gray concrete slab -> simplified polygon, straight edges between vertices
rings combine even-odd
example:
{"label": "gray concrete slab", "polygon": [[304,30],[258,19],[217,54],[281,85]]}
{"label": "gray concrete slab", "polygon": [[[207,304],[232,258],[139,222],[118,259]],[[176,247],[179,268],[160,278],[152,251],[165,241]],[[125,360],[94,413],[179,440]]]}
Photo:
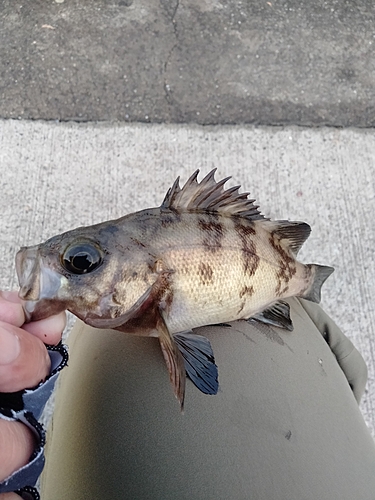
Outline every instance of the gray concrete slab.
{"label": "gray concrete slab", "polygon": [[184,181],[198,167],[204,174],[214,167],[218,168],[217,178],[233,175],[233,183],[239,183],[259,201],[263,213],[271,217],[307,221],[313,230],[301,253],[302,261],[333,265],[336,270],[324,286],[323,305],[363,354],[369,367],[369,385],[362,407],[367,422],[375,436],[375,224],[375,134],[369,130],[354,130],[290,128],[216,127],[127,124],[118,125],[98,124],[64,124],[7,120],[0,122],[0,163],[1,167],[0,226],[0,288],[10,289],[17,286],[13,262],[15,253],[21,245],[35,244],[55,234],[83,224],[91,224],[161,203],[166,191],[178,174]]}
{"label": "gray concrete slab", "polygon": [[375,125],[375,60],[374,55],[375,33],[375,13],[372,0],[343,1],[339,0],[252,0],[248,1],[192,0],[61,0],[18,2],[3,0],[0,7],[0,117],[54,120],[108,120],[213,124],[243,123],[350,126],[369,127]]}

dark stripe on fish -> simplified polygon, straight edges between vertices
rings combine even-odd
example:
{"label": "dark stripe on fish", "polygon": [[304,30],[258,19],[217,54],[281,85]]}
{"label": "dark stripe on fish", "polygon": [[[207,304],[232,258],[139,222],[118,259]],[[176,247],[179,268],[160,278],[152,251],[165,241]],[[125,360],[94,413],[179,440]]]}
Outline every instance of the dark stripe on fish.
{"label": "dark stripe on fish", "polygon": [[277,270],[275,275],[277,280],[277,284],[275,290],[276,296],[280,296],[286,293],[289,288],[288,283],[296,273],[296,265],[295,258],[290,255],[283,247],[280,242],[279,237],[276,231],[272,231],[270,235],[269,241],[273,249],[277,252],[280,257],[278,260],[278,265],[279,269]]}
{"label": "dark stripe on fish", "polygon": [[250,297],[254,294],[254,288],[251,284],[251,286],[244,286],[241,290],[239,295],[240,297],[241,298],[245,296]]}
{"label": "dark stripe on fish", "polygon": [[210,265],[202,262],[201,264],[200,262],[198,269],[198,273],[200,281],[203,285],[207,285],[212,283],[214,281],[213,278],[213,271]]}
{"label": "dark stripe on fish", "polygon": [[203,245],[205,248],[207,250],[214,253],[222,247],[222,241],[224,233],[224,228],[222,224],[216,221],[214,216],[213,218],[210,213],[210,216],[206,219],[200,218],[198,221],[198,225],[200,229],[204,234]]}
{"label": "dark stripe on fish", "polygon": [[250,237],[255,235],[256,233],[255,229],[250,225],[245,225],[238,222],[235,225],[235,230],[239,237],[241,241],[241,246],[244,269],[245,275],[252,276],[254,275],[259,265],[260,259],[256,253],[256,247],[254,242]]}
{"label": "dark stripe on fish", "polygon": [[161,226],[163,227],[167,227],[177,223],[181,222],[182,218],[182,216],[179,210],[175,209],[171,209],[165,210],[161,207],[160,214],[160,218]]}

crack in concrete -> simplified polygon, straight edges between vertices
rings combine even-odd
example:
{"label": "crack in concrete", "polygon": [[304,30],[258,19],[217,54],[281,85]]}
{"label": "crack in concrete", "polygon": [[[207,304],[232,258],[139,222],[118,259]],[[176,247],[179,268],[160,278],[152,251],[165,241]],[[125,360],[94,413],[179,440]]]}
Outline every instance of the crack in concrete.
{"label": "crack in concrete", "polygon": [[152,120],[139,118],[135,120],[129,119],[120,119],[104,118],[100,119],[96,118],[89,119],[85,117],[80,118],[76,117],[56,118],[30,117],[22,119],[16,116],[11,117],[0,114],[0,122],[17,121],[49,123],[54,124],[67,124],[71,123],[78,124],[96,124],[113,125],[113,123],[118,123],[123,125],[146,124],[151,124],[155,123],[160,124],[172,123],[179,127],[184,126],[196,125],[202,128],[208,128],[224,126],[227,127],[246,127],[250,126],[262,129],[269,128],[279,130],[286,127],[290,127],[303,130],[306,129],[321,130],[326,128],[330,128],[339,131],[347,129],[358,130],[366,132],[369,131],[375,131],[375,127],[358,125],[353,126],[333,125],[328,123],[320,124],[308,123],[300,124],[288,121],[283,121],[279,123],[269,122],[261,123],[253,121],[224,121],[220,122],[216,121],[202,123],[195,120],[185,121],[171,120],[169,123],[162,119],[158,119]]}
{"label": "crack in concrete", "polygon": [[172,22],[176,36],[177,38],[177,33],[176,29],[177,29],[176,25],[176,21],[175,20],[176,14],[180,4],[180,0],[177,0],[176,3],[172,16],[171,22]]}
{"label": "crack in concrete", "polygon": [[179,36],[177,27],[176,16],[178,9],[180,5],[180,0],[177,0],[174,7],[172,14],[170,17],[173,29],[173,32],[176,39],[176,43],[172,47],[169,52],[165,62],[164,63],[163,68],[164,80],[163,87],[165,99],[169,106],[178,107],[171,95],[171,88],[168,83],[166,74],[168,69],[169,64],[173,53],[177,47],[179,43]]}
{"label": "crack in concrete", "polygon": [[167,81],[167,77],[166,75],[168,66],[171,58],[174,51],[178,45],[178,42],[173,45],[173,46],[170,51],[164,64],[164,70],[163,72],[165,76],[164,77],[164,84],[163,86],[164,90],[165,98],[168,104],[171,105],[175,104],[170,93],[171,92],[171,88]]}

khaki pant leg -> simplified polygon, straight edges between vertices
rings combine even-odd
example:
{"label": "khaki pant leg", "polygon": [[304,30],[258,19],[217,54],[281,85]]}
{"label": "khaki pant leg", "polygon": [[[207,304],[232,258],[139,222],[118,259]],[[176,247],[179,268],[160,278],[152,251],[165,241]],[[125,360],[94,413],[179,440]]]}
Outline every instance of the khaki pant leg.
{"label": "khaki pant leg", "polygon": [[215,397],[202,394],[188,380],[184,414],[180,413],[178,403],[174,398],[157,339],[136,337],[117,332],[92,329],[78,322],[69,338],[70,362],[60,378],[53,424],[48,436],[47,461],[42,480],[42,500],[49,500],[152,500],[375,500],[375,447],[344,373],[325,340],[298,300],[291,299],[294,332],[243,322],[234,322],[231,328],[213,326],[197,329],[211,340],[219,370],[220,391]]}

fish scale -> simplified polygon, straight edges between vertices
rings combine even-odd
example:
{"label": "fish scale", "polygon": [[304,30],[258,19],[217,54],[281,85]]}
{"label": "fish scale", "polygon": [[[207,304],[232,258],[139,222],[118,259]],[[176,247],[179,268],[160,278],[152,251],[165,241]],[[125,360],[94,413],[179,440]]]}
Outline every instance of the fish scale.
{"label": "fish scale", "polygon": [[294,295],[319,302],[321,286],[333,271],[331,267],[300,263],[296,258],[298,251],[310,233],[310,227],[304,222],[272,221],[264,217],[247,193],[239,193],[239,186],[224,190],[225,179],[216,183],[213,170],[199,183],[197,170],[180,189],[179,178],[168,191],[160,207],[127,215],[117,220],[75,229],[54,237],[41,244],[20,249],[16,257],[16,266],[26,317],[30,320],[41,319],[66,309],[94,327],[120,330],[131,334],[158,337],[175,394],[183,408],[186,374],[203,393],[216,394],[218,387],[217,369],[211,345],[206,338],[192,333],[190,329],[205,325],[249,318],[292,330],[292,326],[287,305],[280,300]]}

